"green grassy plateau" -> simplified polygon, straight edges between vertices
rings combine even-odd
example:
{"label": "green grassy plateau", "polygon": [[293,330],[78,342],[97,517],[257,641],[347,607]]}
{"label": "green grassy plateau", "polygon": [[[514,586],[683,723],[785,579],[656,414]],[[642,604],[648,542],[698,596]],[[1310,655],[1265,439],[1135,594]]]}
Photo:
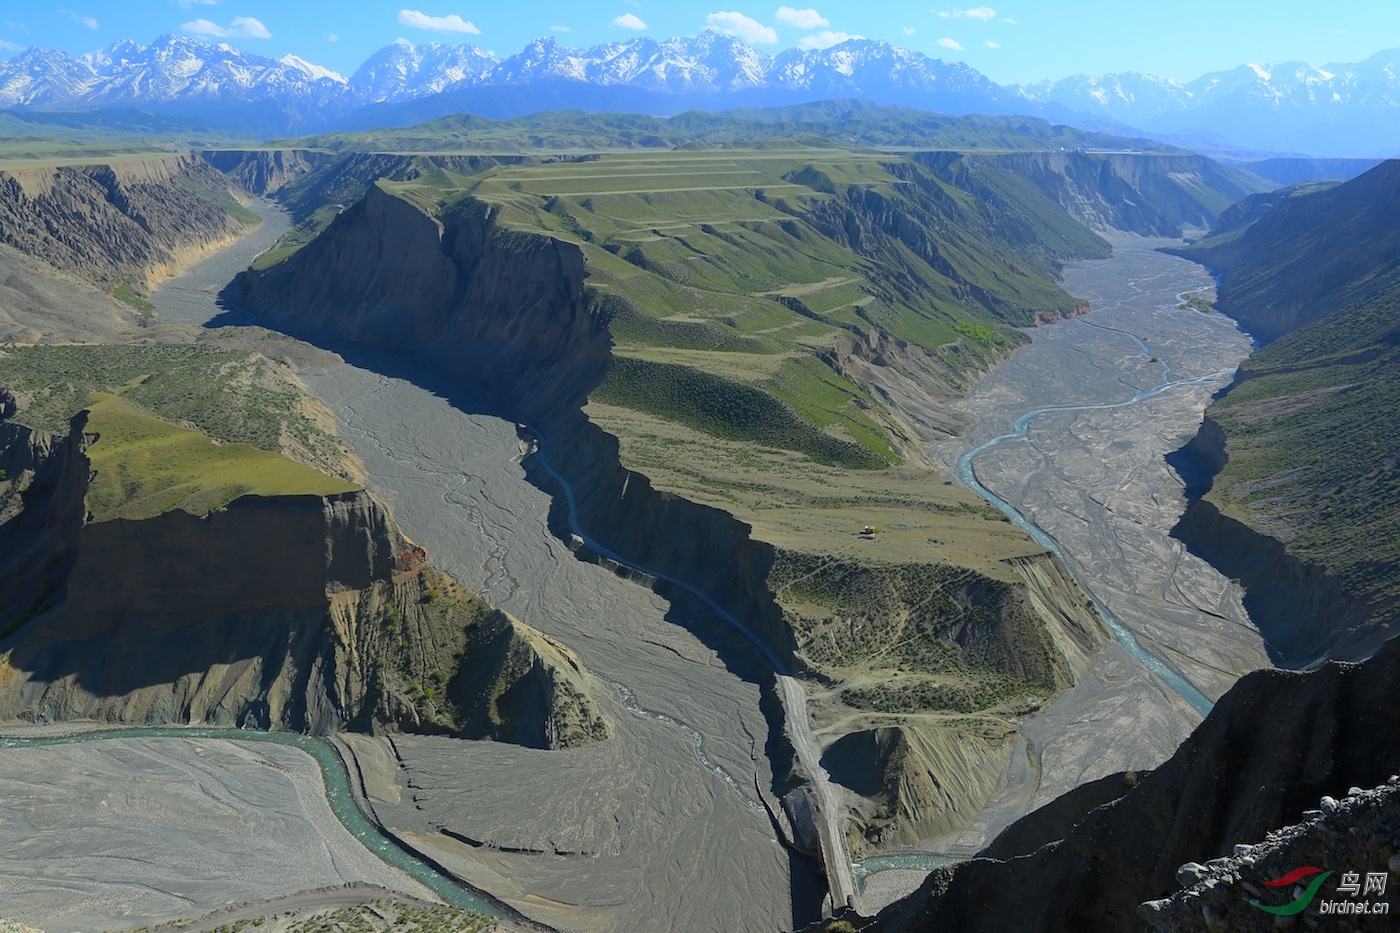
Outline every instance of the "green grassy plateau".
{"label": "green grassy plateau", "polygon": [[99,436],[87,451],[95,475],[89,487],[87,502],[94,520],[149,518],[178,508],[200,516],[220,508],[241,495],[330,495],[357,490],[357,486],[248,444],[218,444],[193,429],[180,427],[135,409],[126,399],[97,393],[90,399],[87,432]]}
{"label": "green grassy plateau", "polygon": [[[951,485],[929,464],[911,427],[860,377],[867,360],[905,371],[942,401],[958,396],[1026,339],[1018,328],[1074,312],[1079,302],[1054,284],[1064,260],[1107,254],[1108,245],[1011,172],[858,149],[785,143],[762,146],[607,153],[544,161],[354,155],[340,163],[346,174],[315,171],[290,184],[284,199],[303,220],[273,262],[297,249],[354,194],[354,174],[395,169],[375,185],[445,223],[489,213],[505,234],[543,235],[578,246],[585,258],[588,296],[607,316],[614,341],[612,366],[585,409],[592,420],[620,439],[623,464],[648,476],[658,487],[731,512],[780,549],[782,558],[773,582],[808,663],[841,685],[820,703],[848,728],[877,724],[892,713],[928,717],[931,728],[944,728],[946,715],[1016,709],[1061,687],[1063,678],[1028,645],[1020,654],[1000,643],[962,650],[951,640],[961,625],[1009,631],[1029,622],[1013,595],[1022,580],[1007,562],[1042,550],[967,490]],[[803,583],[844,576],[866,580],[860,599],[817,600]]]}
{"label": "green grassy plateau", "polygon": [[69,420],[84,407],[94,391],[118,394],[141,409],[167,421],[188,425],[224,444],[247,444],[260,450],[287,454],[326,473],[350,480],[356,473],[348,450],[334,432],[332,416],[300,390],[284,366],[256,354],[195,344],[138,346],[51,346],[11,347],[0,350],[0,384],[17,394],[20,410],[15,420],[34,428],[66,434]]}

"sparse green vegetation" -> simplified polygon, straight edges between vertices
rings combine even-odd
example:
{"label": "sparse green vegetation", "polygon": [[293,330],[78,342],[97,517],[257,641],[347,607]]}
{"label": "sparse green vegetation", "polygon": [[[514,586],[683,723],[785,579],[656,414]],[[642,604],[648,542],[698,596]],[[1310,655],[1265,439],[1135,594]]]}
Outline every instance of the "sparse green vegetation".
{"label": "sparse green vegetation", "polygon": [[111,292],[112,297],[129,305],[144,314],[154,314],[155,306],[148,300],[135,292],[127,282],[121,282],[114,286]]}
{"label": "sparse green vegetation", "polygon": [[298,458],[343,478],[347,451],[342,441],[309,415],[295,386],[269,361],[258,355],[198,345],[159,345],[155,346],[44,346],[7,348],[0,352],[0,384],[14,391],[21,402],[17,421],[41,430],[66,434],[69,420],[85,406],[92,392],[112,392],[165,420],[191,425],[221,443],[245,443],[266,451],[295,451]]}
{"label": "sparse green vegetation", "polygon": [[226,198],[220,202],[221,208],[236,220],[250,225],[262,222],[263,217],[232,198]]}
{"label": "sparse green vegetation", "polygon": [[593,394],[600,402],[638,410],[679,422],[717,436],[778,447],[803,453],[819,463],[868,470],[885,465],[889,460],[866,447],[827,436],[771,394],[688,367],[617,357],[606,381]]}
{"label": "sparse green vegetation", "polygon": [[[853,681],[839,696],[846,706],[889,713],[939,709],[968,713],[984,710],[1012,697],[1050,695],[1069,679],[1033,612],[1020,602],[1019,589],[964,568],[943,564],[879,566],[783,550],[778,552],[768,580],[797,636],[801,655],[816,669],[837,682]],[[885,670],[876,683],[866,683],[864,673],[873,664]]]}
{"label": "sparse green vegetation", "polygon": [[1340,579],[1345,591],[1378,607],[1377,623],[1389,618],[1400,596],[1400,424],[1392,415],[1400,409],[1400,346],[1400,285],[1391,288],[1291,334],[1256,352],[1242,365],[1236,385],[1209,409],[1208,416],[1226,430],[1229,459],[1209,495],[1223,510],[1284,543],[1295,556],[1320,564]]}

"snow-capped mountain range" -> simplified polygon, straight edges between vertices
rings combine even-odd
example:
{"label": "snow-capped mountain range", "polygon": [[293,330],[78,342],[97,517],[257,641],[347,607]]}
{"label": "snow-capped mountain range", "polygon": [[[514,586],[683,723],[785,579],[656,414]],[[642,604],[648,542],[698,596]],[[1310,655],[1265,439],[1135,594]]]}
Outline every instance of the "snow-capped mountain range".
{"label": "snow-capped mountain range", "polygon": [[0,63],[0,107],[42,110],[134,108],[194,116],[217,125],[283,133],[401,123],[468,109],[485,116],[504,117],[545,106],[640,110],[661,115],[692,108],[719,109],[855,97],[952,113],[1026,113],[1072,122],[1092,117],[1160,133],[1205,131],[1244,146],[1332,155],[1400,155],[1400,50],[1384,51],[1359,64],[1242,66],[1186,82],[1132,73],[1075,77],[1028,86],[1000,86],[965,64],[934,59],[875,40],[853,39],[822,50],[789,49],[773,57],[732,37],[710,32],[660,41],[643,37],[579,50],[544,37],[502,61],[472,45],[392,43],[375,53],[348,77],[291,55],[276,59],[186,37],[162,36],[148,46],[127,40],[81,57],[35,47]]}

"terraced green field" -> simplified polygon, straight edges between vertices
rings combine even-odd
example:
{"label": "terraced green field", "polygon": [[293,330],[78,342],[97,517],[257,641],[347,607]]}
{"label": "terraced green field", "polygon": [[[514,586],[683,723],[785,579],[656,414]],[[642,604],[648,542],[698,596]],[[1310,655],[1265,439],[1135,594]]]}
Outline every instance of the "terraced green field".
{"label": "terraced green field", "polygon": [[1059,237],[1059,250],[1008,246],[1000,231],[1008,225],[1043,225],[1050,212],[1013,214],[940,179],[933,170],[899,157],[865,151],[772,144],[772,148],[625,153],[492,166],[471,175],[438,168],[404,181],[379,180],[379,187],[431,213],[449,213],[465,203],[490,205],[504,225],[577,243],[585,253],[592,298],[611,316],[615,363],[594,401],[680,424],[712,437],[763,444],[850,469],[878,469],[905,456],[892,436],[891,416],[877,398],[851,378],[840,355],[887,340],[916,346],[949,398],[1025,339],[1013,328],[1067,313],[1077,303],[1053,283],[1062,259],[1101,254],[1103,242],[1054,211],[1074,232]]}

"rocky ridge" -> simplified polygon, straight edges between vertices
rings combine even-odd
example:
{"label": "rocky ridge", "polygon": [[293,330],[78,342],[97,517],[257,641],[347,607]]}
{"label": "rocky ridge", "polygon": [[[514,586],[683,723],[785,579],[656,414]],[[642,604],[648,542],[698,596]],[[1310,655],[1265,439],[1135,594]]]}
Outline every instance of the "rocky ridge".
{"label": "rocky ridge", "polygon": [[121,284],[144,294],[152,281],[170,273],[178,264],[236,237],[246,226],[224,208],[235,201],[226,178],[203,160],[189,155],[168,158],[133,160],[100,165],[33,168],[0,171],[0,241],[58,269],[91,281],[109,292]]}
{"label": "rocky ridge", "polygon": [[[1242,841],[1261,840],[1275,828],[1293,823],[1323,795],[1343,796],[1349,788],[1383,785],[1400,763],[1394,744],[1387,738],[1400,723],[1393,685],[1400,676],[1400,644],[1392,640],[1364,663],[1333,662],[1311,673],[1262,670],[1243,677],[1164,765],[1123,785],[1127,791],[1105,805],[1097,794],[1050,805],[1079,809],[1062,815],[1059,825],[1073,824],[1064,837],[1022,854],[1000,846],[997,858],[978,858],[934,871],[917,892],[860,927],[871,931],[1002,930],[1011,915],[1020,931],[1130,931],[1142,928],[1137,905],[1170,896],[1179,889],[1179,866],[1229,856]],[[1039,833],[1029,832],[1022,838],[1034,845]],[[1044,817],[1034,814],[1026,819],[1046,823]]]}
{"label": "rocky ridge", "polygon": [[[1400,893],[1392,888],[1390,875],[1400,872],[1400,778],[1392,774],[1385,784],[1367,790],[1353,785],[1343,797],[1322,796],[1317,808],[1304,812],[1304,821],[1268,833],[1260,842],[1236,844],[1231,854],[1202,864],[1189,861],[1176,872],[1183,890],[1166,898],[1143,903],[1138,914],[1157,933],[1216,933],[1226,930],[1263,933],[1296,924],[1305,929],[1319,929],[1336,922],[1330,917],[1344,917],[1360,930],[1389,930],[1395,924],[1390,911]],[[1290,885],[1269,885],[1304,866],[1315,868]],[[1259,907],[1286,908],[1305,897],[1311,887],[1318,896],[1285,913]],[[1357,889],[1341,890],[1347,872],[1356,873]],[[1386,879],[1377,892],[1374,879],[1378,874]],[[1366,914],[1349,912],[1364,905]],[[1349,913],[1337,913],[1338,905]]]}

